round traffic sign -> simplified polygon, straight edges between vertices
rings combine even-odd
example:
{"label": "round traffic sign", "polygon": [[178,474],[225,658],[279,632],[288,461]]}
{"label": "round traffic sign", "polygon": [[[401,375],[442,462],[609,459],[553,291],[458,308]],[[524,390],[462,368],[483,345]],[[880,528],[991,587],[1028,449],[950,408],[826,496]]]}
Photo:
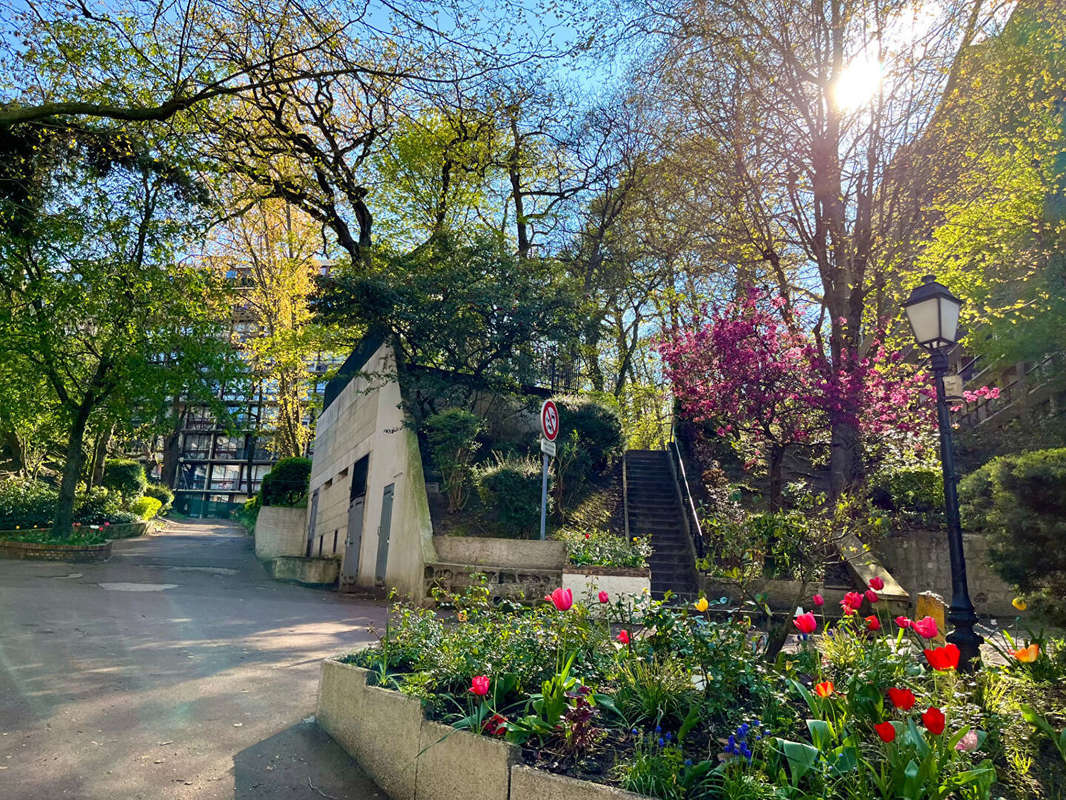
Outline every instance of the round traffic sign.
{"label": "round traffic sign", "polygon": [[540,415],[542,434],[545,439],[549,441],[555,441],[559,431],[559,414],[555,403],[551,400],[545,400],[542,406]]}

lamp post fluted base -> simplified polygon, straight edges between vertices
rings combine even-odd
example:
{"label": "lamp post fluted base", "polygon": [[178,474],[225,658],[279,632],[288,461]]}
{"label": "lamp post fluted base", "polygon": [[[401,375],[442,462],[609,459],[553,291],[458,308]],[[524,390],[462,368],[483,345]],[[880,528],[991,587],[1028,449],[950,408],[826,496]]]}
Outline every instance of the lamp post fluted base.
{"label": "lamp post fluted base", "polygon": [[947,634],[946,640],[960,649],[959,671],[971,672],[981,665],[980,652],[980,646],[985,640],[973,629],[978,620],[972,605],[967,608],[957,608],[954,604],[948,609],[947,620],[953,629]]}

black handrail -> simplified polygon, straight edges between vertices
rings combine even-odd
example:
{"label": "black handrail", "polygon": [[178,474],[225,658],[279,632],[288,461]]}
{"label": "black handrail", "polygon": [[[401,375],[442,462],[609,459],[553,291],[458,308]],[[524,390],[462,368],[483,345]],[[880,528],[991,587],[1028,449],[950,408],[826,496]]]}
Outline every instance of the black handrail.
{"label": "black handrail", "polygon": [[676,423],[671,424],[671,444],[678,464],[678,483],[682,490],[683,496],[683,503],[687,503],[692,525],[691,533],[697,557],[701,559],[704,555],[704,541],[696,507],[688,482],[682,455],[677,443],[676,430]]}

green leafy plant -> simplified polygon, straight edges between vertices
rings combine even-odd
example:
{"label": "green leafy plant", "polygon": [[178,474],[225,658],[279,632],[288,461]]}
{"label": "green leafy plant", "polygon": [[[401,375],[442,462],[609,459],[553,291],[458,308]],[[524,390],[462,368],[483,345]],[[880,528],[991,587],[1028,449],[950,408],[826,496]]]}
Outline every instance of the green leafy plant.
{"label": "green leafy plant", "polygon": [[481,501],[496,524],[501,535],[518,538],[529,535],[537,530],[539,523],[541,492],[541,467],[533,460],[510,456],[497,459],[497,463],[478,471],[476,478]]}
{"label": "green leafy plant", "polygon": [[462,510],[468,502],[473,473],[472,465],[480,445],[477,438],[484,428],[481,419],[469,411],[457,408],[450,408],[429,417],[425,422],[426,435],[437,467],[440,471],[448,498],[450,512]]}
{"label": "green leafy plant", "polygon": [[161,501],[153,497],[146,496],[142,496],[133,501],[130,505],[130,512],[145,520],[151,520],[156,516],[162,507]]}
{"label": "green leafy plant", "polygon": [[580,531],[572,530],[563,530],[556,533],[556,538],[566,543],[569,563],[576,565],[627,568],[646,568],[651,552],[651,545],[648,537],[643,538],[635,537],[628,541],[624,537],[605,530]]}
{"label": "green leafy plant", "polygon": [[293,507],[305,504],[308,492],[311,468],[311,460],[302,456],[279,460],[263,479],[259,495],[263,506],[282,506]]}
{"label": "green leafy plant", "polygon": [[126,459],[108,459],[105,463],[103,477],[101,485],[110,490],[119,493],[124,499],[128,503],[143,495],[147,485],[147,480],[143,465],[137,461]]}
{"label": "green leafy plant", "polygon": [[1054,620],[1066,622],[1066,605],[1060,588],[1066,584],[1066,549],[1060,546],[1066,535],[1066,447],[998,457],[964,478],[959,487],[962,519],[967,526],[986,531],[990,537],[991,564],[1003,579],[1027,595],[1040,597],[1044,611]]}
{"label": "green leafy plant", "polygon": [[161,505],[160,511],[160,515],[165,514],[172,507],[175,496],[173,492],[170,488],[162,484],[154,483],[148,483],[144,491],[145,496],[152,497],[160,501]]}

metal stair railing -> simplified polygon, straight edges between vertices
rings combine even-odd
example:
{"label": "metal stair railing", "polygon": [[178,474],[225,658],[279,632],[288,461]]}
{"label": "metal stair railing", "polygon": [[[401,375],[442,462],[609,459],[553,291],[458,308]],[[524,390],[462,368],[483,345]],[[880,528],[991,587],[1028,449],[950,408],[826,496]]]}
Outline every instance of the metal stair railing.
{"label": "metal stair railing", "polygon": [[671,461],[677,464],[673,474],[689,521],[688,526],[695,550],[697,558],[704,558],[704,542],[700,523],[693,496],[689,486],[683,458],[677,442],[676,431],[676,422],[672,422],[669,448],[671,452]]}

